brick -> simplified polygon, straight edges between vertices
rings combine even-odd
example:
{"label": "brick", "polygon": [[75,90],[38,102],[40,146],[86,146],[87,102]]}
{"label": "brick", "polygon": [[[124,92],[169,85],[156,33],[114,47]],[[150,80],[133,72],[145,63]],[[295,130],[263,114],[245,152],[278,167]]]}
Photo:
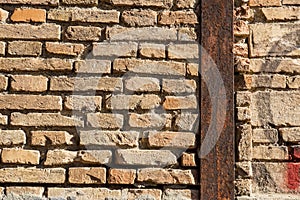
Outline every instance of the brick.
{"label": "brick", "polygon": [[199,191],[195,190],[185,189],[176,189],[166,188],[163,193],[162,200],[170,200],[179,199],[190,200],[199,199],[200,196]]}
{"label": "brick", "polygon": [[59,40],[60,38],[60,26],[53,24],[44,24],[36,26],[27,24],[0,24],[0,38],[3,39],[31,39],[48,40]]}
{"label": "brick", "polygon": [[71,110],[88,111],[97,111],[101,110],[102,101],[102,97],[100,96],[77,96],[73,95],[71,96],[67,96],[64,101],[64,106],[67,110]]}
{"label": "brick", "polygon": [[83,77],[79,77],[75,78],[71,77],[54,77],[50,79],[50,91],[67,91],[71,92],[76,91],[96,91],[117,92],[121,92],[123,88],[122,78],[106,77],[86,77],[88,78]]}
{"label": "brick", "polygon": [[185,167],[195,167],[197,166],[196,159],[196,154],[192,153],[183,153],[181,159],[181,165]]}
{"label": "brick", "polygon": [[291,92],[283,91],[274,91],[270,92],[257,92],[253,93],[252,98],[252,103],[250,108],[251,110],[251,121],[252,125],[257,126],[262,126],[270,123],[276,126],[284,125],[295,126],[300,125],[300,106],[299,108],[300,100],[300,93],[297,91],[289,91]]}
{"label": "brick", "polygon": [[[250,72],[250,60],[249,58],[245,58],[240,56],[235,56],[234,59],[234,67],[236,72]],[[254,60],[253,58],[252,60]]]}
{"label": "brick", "polygon": [[237,177],[240,178],[248,178],[253,177],[252,167],[251,164],[252,164],[251,161],[247,161],[245,162],[237,162],[235,167]]}
{"label": "brick", "polygon": [[[5,55],[6,49],[6,43],[4,42],[0,42],[0,55]],[[1,9],[0,11],[1,12]],[[1,15],[1,13],[0,14]],[[1,17],[1,16],[0,16],[0,17]]]}
{"label": "brick", "polygon": [[300,18],[300,8],[294,7],[279,7],[277,8],[263,8],[261,9],[267,21],[284,20],[299,20]]}
{"label": "brick", "polygon": [[289,77],[288,76],[287,81],[288,88],[295,89],[296,89],[300,88],[300,76],[291,76],[293,77]]}
{"label": "brick", "polygon": [[300,73],[300,59],[280,59],[272,58],[267,60],[261,59],[251,59],[250,62],[250,71],[253,72],[275,72],[294,73]]}
{"label": "brick", "polygon": [[60,150],[48,150],[46,157],[46,162],[45,160],[44,165],[48,166],[63,165],[70,164],[74,162],[76,157],[77,157],[77,153],[76,151]]}
{"label": "brick", "polygon": [[286,5],[300,5],[300,2],[297,0],[283,0],[283,4]]}
{"label": "brick", "polygon": [[237,91],[236,94],[236,103],[237,107],[248,107],[251,103],[251,92],[245,91]]}
{"label": "brick", "polygon": [[196,4],[197,0],[175,0],[174,2],[177,8],[181,8],[179,9],[186,8],[194,8]]}
{"label": "brick", "polygon": [[111,162],[112,158],[112,152],[108,150],[81,150],[83,151],[79,151],[77,155],[77,159],[82,163],[89,164],[98,164],[96,165],[103,164],[108,164]]}
{"label": "brick", "polygon": [[143,7],[145,6],[150,7],[148,6],[155,7],[159,7],[166,8],[171,6],[172,5],[172,1],[170,0],[150,0],[146,1],[140,0],[104,0],[104,2],[108,2],[112,4],[112,5],[119,6],[138,6]]}
{"label": "brick", "polygon": [[88,26],[90,27],[78,26],[69,26],[66,31],[65,33],[65,37],[69,40],[78,41],[99,41],[101,37],[101,33],[102,29],[98,27],[94,27]]}
{"label": "brick", "polygon": [[130,91],[135,92],[159,92],[160,90],[160,84],[159,79],[147,77],[139,77],[135,76],[137,77],[131,77],[125,80],[125,88]]}
{"label": "brick", "polygon": [[140,169],[138,170],[138,174],[137,181],[142,182],[144,182],[156,184],[170,184],[189,185],[193,185],[196,183],[196,179],[193,174],[191,170],[170,169],[160,169],[150,168],[146,168],[144,169]]}
{"label": "brick", "polygon": [[106,30],[106,37],[108,40],[115,41],[152,41],[165,41],[163,42],[170,41],[176,41],[177,39],[177,29],[173,28],[152,27],[131,28],[127,28],[119,26],[116,26],[112,27],[108,27]]}
{"label": "brick", "polygon": [[138,132],[130,131],[131,132],[111,131],[102,131],[95,130],[91,131],[81,131],[80,134],[80,145],[88,146],[91,145],[109,146],[116,147],[136,147],[138,146],[139,134]]}
{"label": "brick", "polygon": [[111,61],[107,60],[89,59],[88,60],[76,61],[75,64],[75,69],[76,73],[89,73],[110,74],[111,72]]}
{"label": "brick", "polygon": [[15,22],[46,22],[46,10],[42,9],[26,8],[16,8],[11,16],[11,20]]}
{"label": "brick", "polygon": [[94,128],[111,129],[120,129],[123,127],[124,119],[123,115],[119,114],[105,113],[91,113],[87,114],[87,121],[88,125]]}
{"label": "brick", "polygon": [[187,112],[182,112],[176,116],[175,123],[176,128],[180,131],[184,130],[185,131],[189,131],[198,132],[198,128],[199,114],[194,114]]}
{"label": "brick", "polygon": [[292,152],[294,153],[292,153],[294,158],[296,159],[300,159],[300,145],[294,145],[296,146],[292,146]]}
{"label": "brick", "polygon": [[65,169],[59,168],[44,169],[28,168],[22,168],[18,167],[20,168],[4,168],[0,169],[0,182],[5,183],[9,182],[12,183],[51,183],[55,184],[64,183],[65,179]]}
{"label": "brick", "polygon": [[187,75],[194,76],[198,76],[199,74],[199,64],[192,63],[188,63],[187,66]]}
{"label": "brick", "polygon": [[93,43],[93,50],[92,52],[94,56],[109,57],[117,58],[120,57],[136,57],[137,54],[138,44],[134,42],[109,42],[111,43],[105,42],[101,42],[103,43]]}
{"label": "brick", "polygon": [[26,135],[24,131],[20,130],[1,130],[0,133],[0,145],[3,146],[20,145],[22,145],[26,143]]}
{"label": "brick", "polygon": [[242,124],[237,126],[237,140],[238,148],[237,146],[238,154],[238,160],[241,161],[245,161],[252,160],[252,150],[253,152],[252,143],[252,129],[251,125],[247,124]]}
{"label": "brick", "polygon": [[253,142],[256,143],[277,143],[278,141],[278,131],[275,129],[254,129],[253,132]]}
{"label": "brick", "polygon": [[165,127],[170,127],[171,125],[171,118],[172,118],[170,114],[160,114],[152,113],[140,114],[132,113],[130,114],[129,115],[129,126],[135,128],[153,128],[157,129]]}
{"label": "brick", "polygon": [[108,183],[111,184],[133,184],[135,183],[136,175],[136,170],[134,169],[110,169],[109,172]]}
{"label": "brick", "polygon": [[42,43],[40,42],[22,41],[13,41],[8,43],[8,54],[13,55],[18,55],[33,56],[37,56],[41,55],[42,51]]}
{"label": "brick", "polygon": [[4,91],[7,90],[8,84],[8,78],[5,76],[1,75],[0,78],[0,91]]}
{"label": "brick", "polygon": [[248,57],[249,52],[248,50],[249,48],[247,43],[236,43],[235,45],[234,43],[233,50],[233,54],[237,56]]}
{"label": "brick", "polygon": [[129,26],[139,26],[137,27],[146,26],[154,26],[157,22],[157,14],[155,11],[149,10],[142,10],[132,9],[134,10],[123,11],[122,16],[122,18],[121,18],[124,23]]}
{"label": "brick", "polygon": [[3,150],[2,148],[1,159],[2,163],[17,164],[23,164],[38,165],[39,163],[40,156],[40,152],[35,150],[28,150],[20,149],[14,148],[16,149],[10,149],[4,148]]}
{"label": "brick", "polygon": [[264,87],[271,88],[285,88],[286,86],[286,76],[282,75],[277,75],[244,75],[244,77],[245,85],[247,89],[256,88],[260,88]]}
{"label": "brick", "polygon": [[164,44],[145,43],[144,43],[141,43],[139,47],[139,52],[141,57],[146,58],[153,58],[162,59],[166,57],[166,49]]}
{"label": "brick", "polygon": [[250,0],[249,3],[250,6],[281,6],[281,0]]}
{"label": "brick", "polygon": [[280,128],[279,131],[283,139],[283,141],[287,142],[296,143],[300,142],[300,129],[299,127],[296,127],[292,128]]}
{"label": "brick", "polygon": [[168,58],[173,59],[183,59],[189,61],[189,60],[198,59],[199,57],[199,45],[197,44],[169,44],[168,47]]}
{"label": "brick", "polygon": [[237,120],[240,121],[250,121],[251,119],[251,110],[249,108],[245,107],[238,107],[236,108],[237,112],[236,110],[237,114],[236,112]]}
{"label": "brick", "polygon": [[175,155],[170,151],[166,150],[144,150],[128,149],[124,149],[122,150],[120,149],[116,151],[116,163],[122,165],[130,166],[135,165],[150,166],[166,166],[173,165],[177,163],[177,159]]}
{"label": "brick", "polygon": [[65,43],[61,43],[47,42],[46,44],[46,48],[47,52],[54,54],[70,56],[77,56],[82,54],[85,48],[83,44],[79,44]]}
{"label": "brick", "polygon": [[197,97],[193,95],[190,95],[188,96],[181,97],[177,96],[166,96],[165,100],[163,104],[164,109],[169,110],[187,109],[196,109],[198,108]]}
{"label": "brick", "polygon": [[75,167],[69,169],[69,183],[74,184],[104,184],[106,181],[106,168],[98,167],[87,167],[83,168]]}
{"label": "brick", "polygon": [[[161,200],[161,196],[162,194],[161,190],[157,189],[125,189],[121,192],[125,195],[126,195],[126,199],[130,200],[143,199],[160,200]],[[127,191],[127,195],[126,193]]]}
{"label": "brick", "polygon": [[47,91],[48,83],[48,78],[43,76],[39,76],[23,75],[15,75],[11,77],[11,90],[14,91],[20,91],[39,92],[43,92]]}
{"label": "brick", "polygon": [[135,73],[157,74],[162,75],[166,75],[171,76],[169,75],[180,76],[185,76],[186,70],[184,63],[177,62],[157,61],[150,60],[130,59],[116,59],[113,64],[113,68],[114,72],[127,72],[127,71]]}
{"label": "brick", "polygon": [[100,187],[94,188],[90,187],[84,188],[74,188],[76,187],[70,188],[54,188],[50,187],[49,189],[48,187],[48,198],[53,199],[61,199],[59,198],[68,199],[84,200],[89,199],[121,199],[122,195],[120,190],[111,190],[107,188],[98,188]]}
{"label": "brick", "polygon": [[180,27],[182,28],[178,28],[178,40],[181,41],[191,41],[195,42],[195,40],[197,40],[198,35],[195,29],[196,28],[184,27]]}
{"label": "brick", "polygon": [[62,3],[68,5],[79,5],[90,6],[94,6],[98,5],[98,0],[62,0]]}
{"label": "brick", "polygon": [[76,126],[80,127],[83,127],[83,121],[74,117],[72,117],[64,116],[58,113],[30,113],[26,114],[18,113],[12,113],[11,116],[11,125],[21,126],[25,126],[46,127],[52,126],[71,127]]}
{"label": "brick", "polygon": [[197,86],[196,81],[192,80],[178,79],[163,79],[162,86],[163,91],[169,93],[181,94],[182,93],[195,93],[197,88]]}
{"label": "brick", "polygon": [[250,195],[252,191],[251,190],[251,184],[252,184],[250,179],[236,179],[235,182],[235,194],[241,196],[246,195],[244,196],[248,196]]}
{"label": "brick", "polygon": [[43,197],[44,189],[43,187],[25,187],[13,186],[11,187],[6,187],[6,194],[10,194],[23,195],[31,195],[37,197]]}
{"label": "brick", "polygon": [[65,131],[31,131],[31,145],[34,146],[52,146],[67,145],[71,145],[74,143],[73,140],[73,135],[72,135]]}
{"label": "brick", "polygon": [[0,125],[8,125],[8,116],[0,114]]}
{"label": "brick", "polygon": [[251,34],[250,33],[249,27],[246,21],[242,20],[236,20],[234,23],[234,36],[241,37],[247,37]]}
{"label": "brick", "polygon": [[72,69],[72,64],[70,60],[51,58],[53,59],[32,58],[0,58],[0,71],[8,72],[17,71],[71,71]]}
{"label": "brick", "polygon": [[264,160],[287,160],[289,159],[288,148],[283,146],[257,146],[253,147],[253,159]]}
{"label": "brick", "polygon": [[198,23],[197,16],[194,11],[164,11],[162,12],[161,12],[158,18],[158,23],[162,25],[171,25],[186,24],[193,25]]}
{"label": "brick", "polygon": [[145,94],[141,95],[114,95],[108,98],[107,102],[106,100],[106,105],[108,109],[117,110],[124,109],[128,110],[143,109],[147,109],[147,110],[156,108],[160,106],[161,99],[159,96],[150,94]]}
{"label": "brick", "polygon": [[293,23],[280,23],[272,24],[261,24],[249,25],[252,33],[250,44],[251,44],[250,49],[251,57],[270,56],[299,56],[300,52],[298,44],[296,42],[298,35],[299,27],[294,25]]}
{"label": "brick", "polygon": [[0,11],[0,21],[2,22],[6,22],[6,21],[8,18],[9,12],[1,8]]}
{"label": "brick", "polygon": [[164,147],[175,148],[184,148],[186,149],[191,148],[195,148],[196,146],[196,137],[194,133],[184,132],[164,132],[150,131],[146,133],[147,144],[148,142],[149,147],[154,148],[160,148]]}

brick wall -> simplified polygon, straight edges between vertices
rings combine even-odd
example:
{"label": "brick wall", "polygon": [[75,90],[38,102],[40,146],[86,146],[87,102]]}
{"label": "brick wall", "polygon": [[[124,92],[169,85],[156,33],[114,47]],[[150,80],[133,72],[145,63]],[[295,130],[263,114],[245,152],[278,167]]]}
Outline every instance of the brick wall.
{"label": "brick wall", "polygon": [[299,46],[300,26],[299,22],[300,16],[300,0],[257,0],[241,1],[237,0],[235,10],[235,51],[236,89],[237,144],[236,183],[236,193],[239,200],[282,199],[299,199],[300,187],[300,159],[299,155],[300,133],[300,75],[300,51]]}

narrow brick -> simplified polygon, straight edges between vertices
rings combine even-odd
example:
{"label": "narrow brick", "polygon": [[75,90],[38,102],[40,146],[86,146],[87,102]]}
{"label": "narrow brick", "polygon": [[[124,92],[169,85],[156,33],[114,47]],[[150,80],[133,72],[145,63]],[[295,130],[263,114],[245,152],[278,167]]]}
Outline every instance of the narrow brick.
{"label": "narrow brick", "polygon": [[51,126],[71,127],[76,126],[83,127],[83,121],[74,117],[72,117],[64,116],[58,113],[30,113],[26,114],[18,113],[12,113],[11,116],[11,125],[22,126],[46,127]]}
{"label": "narrow brick", "polygon": [[33,56],[37,56],[41,55],[42,51],[42,43],[40,42],[22,41],[14,41],[8,43],[8,54],[13,55],[19,55]]}
{"label": "narrow brick", "polygon": [[169,45],[168,46],[168,57],[171,59],[184,59],[188,61],[190,60],[190,61],[194,59],[198,59],[199,57],[199,45],[197,44],[171,44]]}
{"label": "narrow brick", "polygon": [[237,132],[238,146],[237,148],[238,152],[238,157],[239,161],[245,161],[252,160],[252,150],[253,152],[252,143],[252,129],[251,125],[247,124],[242,124],[237,126]]}
{"label": "narrow brick", "polygon": [[266,60],[264,59],[251,59],[250,62],[250,71],[253,72],[275,72],[294,73],[300,73],[300,59],[279,59],[274,58]]}
{"label": "narrow brick", "polygon": [[239,178],[248,178],[253,177],[252,166],[250,165],[252,165],[251,161],[247,161],[243,162],[236,162],[236,176]]}
{"label": "narrow brick", "polygon": [[236,110],[237,114],[236,112],[237,120],[240,121],[250,121],[251,119],[251,109],[250,109],[247,107],[237,107]]}
{"label": "narrow brick", "polygon": [[76,151],[60,150],[48,150],[46,157],[46,162],[45,160],[44,165],[48,166],[63,165],[70,164],[74,162],[76,157],[77,157],[77,153]]}
{"label": "narrow brick", "polygon": [[300,18],[300,8],[294,7],[280,7],[276,8],[262,8],[262,11],[265,17],[268,21],[283,20],[299,20]]}
{"label": "narrow brick", "polygon": [[88,168],[88,167],[83,168],[75,167],[69,169],[69,182],[72,184],[102,184],[106,183],[106,168],[98,167],[92,167]]}
{"label": "narrow brick", "polygon": [[297,0],[283,0],[283,4],[286,5],[300,5],[300,2]]}
{"label": "narrow brick", "polygon": [[162,11],[164,12],[160,13],[158,23],[164,25],[171,25],[186,24],[193,25],[198,23],[197,16],[194,11]]}
{"label": "narrow brick", "polygon": [[170,0],[150,0],[146,1],[140,0],[104,0],[104,2],[108,2],[112,4],[112,5],[119,6],[138,6],[142,7],[146,6],[159,7],[166,8],[171,6],[172,5],[172,1]]}
{"label": "narrow brick", "polygon": [[293,128],[280,128],[279,131],[282,137],[285,142],[297,143],[300,142],[300,129],[299,127],[295,127]]}
{"label": "narrow brick", "polygon": [[38,165],[39,163],[40,156],[40,152],[35,150],[31,150],[17,149],[10,149],[4,148],[2,151],[1,155],[1,159],[2,163],[17,164],[23,164]]}
{"label": "narrow brick", "polygon": [[288,88],[295,89],[299,89],[300,87],[300,76],[299,75],[297,76],[288,77],[287,79],[287,82]]}
{"label": "narrow brick", "polygon": [[195,93],[197,88],[197,86],[196,81],[192,80],[179,79],[163,79],[162,86],[163,91],[169,93],[173,93],[177,94],[184,93]]}
{"label": "narrow brick", "polygon": [[26,4],[37,5],[52,5],[50,6],[58,5],[59,1],[60,0],[2,0],[1,2],[0,0],[0,4],[24,4],[28,5]]}
{"label": "narrow brick", "polygon": [[238,107],[248,107],[251,103],[251,92],[247,91],[237,91],[236,94],[236,103]]}
{"label": "narrow brick", "polygon": [[25,186],[27,187],[17,186],[12,186],[10,187],[6,187],[6,194],[24,195],[29,195],[37,197],[43,197],[44,189],[43,187],[29,187]]}
{"label": "narrow brick", "polygon": [[102,101],[102,97],[100,96],[79,96],[71,95],[73,96],[68,96],[65,98],[64,105],[67,110],[71,110],[88,111],[97,111],[101,110]]}
{"label": "narrow brick", "polygon": [[178,40],[181,41],[190,41],[195,42],[197,39],[198,35],[195,29],[196,28],[188,27],[180,27],[182,28],[178,28]]}
{"label": "narrow brick", "polygon": [[135,76],[137,77],[132,77],[128,79],[125,80],[125,88],[130,91],[137,92],[159,92],[160,90],[160,84],[159,79],[146,77],[139,77]]}
{"label": "narrow brick", "polygon": [[253,148],[253,159],[264,160],[288,160],[289,158],[288,150],[287,147],[281,146],[256,146],[254,147]]}
{"label": "narrow brick", "polygon": [[197,97],[193,95],[189,95],[189,96],[182,97],[170,96],[166,96],[166,98],[163,104],[164,108],[164,109],[169,110],[186,109],[197,109],[198,105],[197,101]]}
{"label": "narrow brick", "polygon": [[88,164],[95,164],[97,165],[102,164],[107,164],[111,163],[112,157],[112,152],[109,150],[81,150],[83,151],[79,151],[77,155],[77,161],[78,159],[81,163]]}
{"label": "narrow brick", "polygon": [[0,21],[2,22],[6,22],[6,21],[8,18],[9,12],[1,8],[0,11]]}
{"label": "narrow brick", "polygon": [[285,88],[286,86],[287,81],[286,80],[286,76],[282,75],[277,75],[277,74],[275,75],[244,75],[245,86],[247,89],[256,88],[264,88],[262,87],[271,88]]}
{"label": "narrow brick", "polygon": [[250,33],[249,27],[246,21],[242,20],[236,20],[234,23],[234,36],[241,37],[247,37],[251,34]]}
{"label": "narrow brick", "polygon": [[174,2],[176,6],[176,7],[181,9],[182,8],[194,8],[194,7],[196,4],[197,0],[175,0]]}
{"label": "narrow brick", "polygon": [[11,77],[11,90],[16,91],[20,91],[39,92],[43,92],[47,91],[48,83],[48,78],[43,76],[39,76],[23,75],[15,75]]}
{"label": "narrow brick", "polygon": [[193,200],[201,198],[198,190],[184,189],[176,189],[166,188],[163,193],[162,200],[171,200],[178,199]]}
{"label": "narrow brick", "polygon": [[85,48],[83,44],[64,43],[62,43],[46,42],[46,48],[47,52],[54,54],[70,56],[77,56],[82,54]]}
{"label": "narrow brick", "polygon": [[94,6],[98,5],[98,0],[62,0],[62,3],[68,5],[75,5],[90,6]]}
{"label": "narrow brick", "polygon": [[8,116],[0,114],[0,125],[8,125]]}
{"label": "narrow brick", "polygon": [[197,166],[196,161],[196,154],[192,153],[183,153],[181,159],[181,165],[185,167],[195,167]]}
{"label": "narrow brick", "polygon": [[64,183],[65,181],[65,169],[59,168],[44,169],[28,168],[4,168],[0,169],[0,182],[5,183],[9,182],[12,183],[51,183],[55,184]]}
{"label": "narrow brick", "polygon": [[74,187],[70,188],[54,188],[50,187],[49,189],[48,187],[48,197],[51,199],[59,199],[63,198],[64,199],[68,199],[72,198],[77,200],[96,199],[120,199],[124,196],[122,196],[122,191],[120,190],[114,189],[116,190],[111,190],[107,188],[98,188],[100,187],[94,188],[90,187],[84,188],[78,188]]}
{"label": "narrow brick", "polygon": [[256,143],[277,143],[279,138],[278,137],[278,131],[275,129],[254,129],[253,132],[253,142]]}
{"label": "narrow brick", "polygon": [[16,8],[11,16],[11,20],[15,22],[46,22],[46,10],[42,9],[26,8]]}
{"label": "narrow brick", "polygon": [[131,113],[129,116],[129,124],[131,127],[138,128],[153,128],[157,129],[165,127],[170,127],[171,125],[171,118],[172,118],[170,114],[161,114],[151,113],[141,114]]}
{"label": "narrow brick", "polygon": [[7,90],[8,84],[8,78],[5,76],[4,75],[0,75],[0,91],[4,91]]}
{"label": "narrow brick", "polygon": [[127,189],[129,190],[124,189],[122,192],[126,194],[127,191],[127,199],[133,200],[146,198],[154,200],[161,200],[161,197],[162,193],[160,189]]}
{"label": "narrow brick", "polygon": [[65,33],[65,37],[69,40],[78,41],[99,41],[101,37],[101,33],[102,29],[98,27],[94,27],[74,26],[69,26],[66,31]]}
{"label": "narrow brick", "polygon": [[107,60],[89,59],[88,60],[76,61],[75,64],[75,71],[78,73],[93,73],[106,74],[110,74],[111,72],[111,61]]}
{"label": "narrow brick", "polygon": [[71,145],[74,143],[73,140],[73,135],[72,135],[65,131],[31,131],[31,145],[34,146],[52,146],[67,145]]}
{"label": "narrow brick", "polygon": [[249,3],[250,6],[281,6],[281,0],[250,0]]}
{"label": "narrow brick", "polygon": [[123,115],[119,114],[103,113],[91,113],[87,114],[87,121],[88,125],[94,128],[113,129],[119,129],[123,127],[123,123],[124,119],[123,120]]}
{"label": "narrow brick", "polygon": [[0,133],[0,145],[3,146],[20,145],[22,145],[26,143],[26,135],[24,131],[20,130],[1,130]]}
{"label": "narrow brick", "polygon": [[155,11],[149,10],[142,10],[132,9],[134,10],[124,11],[122,14],[122,18],[121,18],[124,23],[129,26],[139,26],[137,27],[146,26],[154,26],[157,22],[157,14]]}
{"label": "narrow brick", "polygon": [[162,59],[166,57],[166,48],[164,44],[145,43],[144,43],[141,43],[139,47],[139,52],[141,57],[148,58],[155,58]]}
{"label": "narrow brick", "polygon": [[111,184],[133,184],[135,183],[136,175],[136,170],[134,169],[110,169],[109,172],[108,183]]}
{"label": "narrow brick", "polygon": [[234,55],[239,56],[246,57],[244,58],[249,57],[249,47],[247,43],[235,43],[233,46],[233,51]]}
{"label": "narrow brick", "polygon": [[175,121],[175,125],[178,129],[180,131],[184,130],[185,131],[193,131],[195,134],[198,130],[198,126],[199,116],[200,118],[199,114],[195,114],[187,112],[181,112],[181,113],[177,115]]}
{"label": "narrow brick", "polygon": [[191,76],[199,76],[199,64],[192,63],[188,63],[187,66],[187,74]]}
{"label": "narrow brick", "polygon": [[93,46],[93,51],[92,51],[94,56],[111,57],[115,58],[122,57],[136,57],[137,55],[138,44],[134,42],[113,42],[107,43],[109,42],[104,42],[100,43],[94,43]]}

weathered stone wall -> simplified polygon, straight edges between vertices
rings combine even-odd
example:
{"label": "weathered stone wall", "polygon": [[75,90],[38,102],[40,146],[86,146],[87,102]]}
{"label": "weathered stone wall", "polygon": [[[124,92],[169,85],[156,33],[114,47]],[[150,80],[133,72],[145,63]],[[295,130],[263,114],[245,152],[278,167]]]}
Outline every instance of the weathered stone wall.
{"label": "weathered stone wall", "polygon": [[257,0],[241,1],[237,0],[235,10],[235,35],[236,41],[235,45],[236,95],[236,103],[237,133],[236,146],[237,150],[236,177],[236,193],[239,200],[276,199],[296,200],[300,198],[300,116],[300,46],[300,0]]}

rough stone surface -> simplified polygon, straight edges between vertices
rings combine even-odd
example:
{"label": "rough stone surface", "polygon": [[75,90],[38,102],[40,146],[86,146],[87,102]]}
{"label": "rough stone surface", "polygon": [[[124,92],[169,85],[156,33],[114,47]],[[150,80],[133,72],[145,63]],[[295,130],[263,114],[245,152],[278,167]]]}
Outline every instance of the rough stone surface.
{"label": "rough stone surface", "polygon": [[71,145],[74,143],[73,140],[73,135],[72,135],[65,131],[32,131],[31,134],[31,145],[36,146],[52,146],[67,145]]}
{"label": "rough stone surface", "polygon": [[279,0],[250,0],[249,3],[250,6],[281,6],[281,1]]}
{"label": "rough stone surface", "polygon": [[130,91],[135,92],[159,92],[160,90],[160,84],[159,79],[153,78],[143,77],[139,77],[135,76],[137,77],[130,77],[130,78],[125,80],[125,88]]}
{"label": "rough stone surface", "polygon": [[1,158],[2,163],[18,164],[22,164],[39,165],[40,153],[41,152],[33,150],[15,149],[10,149],[4,148],[6,149],[2,149]]}
{"label": "rough stone surface", "polygon": [[108,164],[111,162],[112,156],[112,152],[108,150],[83,150],[78,152],[77,157],[81,163],[92,164]]}
{"label": "rough stone surface", "polygon": [[73,163],[76,157],[77,157],[77,153],[76,151],[60,150],[49,150],[47,153],[46,160],[44,163],[44,165],[48,166],[57,165],[63,165]]}
{"label": "rough stone surface", "polygon": [[119,114],[101,113],[91,113],[87,115],[87,121],[88,125],[94,128],[113,129],[118,129],[122,128],[124,120],[124,119],[123,115]]}
{"label": "rough stone surface", "polygon": [[64,105],[67,110],[71,110],[88,111],[97,111],[101,110],[102,101],[102,97],[100,96],[81,96],[73,95],[65,98]]}
{"label": "rough stone surface", "polygon": [[8,43],[8,54],[13,55],[20,55],[33,56],[37,56],[41,55],[42,51],[42,43],[40,42],[21,41],[14,41]]}
{"label": "rough stone surface", "polygon": [[109,172],[108,183],[113,184],[134,184],[136,177],[136,170],[134,169],[110,169]]}
{"label": "rough stone surface", "polygon": [[289,159],[288,148],[284,146],[257,146],[253,147],[253,159],[262,160],[287,160]]}
{"label": "rough stone surface", "polygon": [[122,18],[121,18],[124,23],[130,26],[152,26],[156,24],[157,22],[157,14],[155,11],[149,10],[141,10],[133,9],[135,10],[125,11],[122,14]]}
{"label": "rough stone surface", "polygon": [[106,169],[101,167],[95,167],[87,168],[89,167],[81,168],[77,167],[75,168],[70,168],[69,171],[69,182],[72,184],[104,184],[106,181]]}
{"label": "rough stone surface", "polygon": [[59,1],[60,0],[2,0],[0,3],[3,4],[23,4],[27,5],[25,4],[40,5],[52,5],[50,6],[58,5]]}
{"label": "rough stone surface", "polygon": [[163,193],[162,200],[168,200],[181,199],[188,200],[199,199],[199,191],[195,190],[185,189],[166,189]]}
{"label": "rough stone surface", "polygon": [[171,124],[171,116],[168,114],[154,114],[156,113],[139,114],[131,113],[129,116],[129,124],[131,127],[140,128],[153,128],[157,129],[165,127],[169,127]]}
{"label": "rough stone surface", "polygon": [[196,24],[198,23],[197,16],[194,11],[163,11],[159,16],[159,18],[158,23],[164,25],[183,24]]}
{"label": "rough stone surface", "polygon": [[162,59],[166,57],[166,48],[164,44],[160,44],[146,43],[141,43],[139,47],[139,52],[142,57],[149,58],[153,58]]}
{"label": "rough stone surface", "polygon": [[108,60],[91,59],[87,59],[83,61],[79,61],[75,62],[75,71],[78,73],[92,73],[107,74],[111,73],[111,62]]}
{"label": "rough stone surface", "polygon": [[3,146],[20,145],[25,144],[26,142],[26,135],[24,131],[20,130],[1,130],[0,133],[0,145]]}
{"label": "rough stone surface", "polygon": [[84,45],[80,44],[64,43],[59,43],[47,42],[46,44],[46,48],[47,52],[54,54],[70,56],[77,56],[83,53],[84,49]]}
{"label": "rough stone surface", "polygon": [[68,40],[77,41],[99,41],[101,36],[101,33],[102,29],[98,27],[94,27],[74,26],[69,26],[66,31],[65,36]]}
{"label": "rough stone surface", "polygon": [[11,20],[15,22],[46,22],[46,10],[42,9],[37,9],[29,8],[31,9],[25,8],[27,9],[21,8],[16,8],[11,16]]}
{"label": "rough stone surface", "polygon": [[96,56],[111,57],[115,58],[122,57],[136,57],[138,48],[138,44],[134,42],[114,42],[106,43],[101,42],[103,43],[94,43],[93,46],[93,55]]}
{"label": "rough stone surface", "polygon": [[48,197],[54,199],[62,199],[60,198],[67,199],[85,200],[88,199],[119,199],[123,196],[122,195],[120,190],[112,190],[105,188],[91,188],[93,187],[79,188],[74,187],[72,188],[54,188],[50,187],[49,189],[48,187]]}
{"label": "rough stone surface", "polygon": [[195,167],[197,166],[196,159],[196,154],[192,153],[183,153],[181,159],[181,165],[185,167]]}
{"label": "rough stone surface", "polygon": [[300,142],[300,128],[298,127],[294,127],[296,128],[280,128],[279,131],[284,141],[287,142],[297,143]]}
{"label": "rough stone surface", "polygon": [[162,86],[163,91],[169,93],[181,94],[182,93],[196,93],[197,86],[196,81],[192,80],[180,79],[182,80],[168,79],[163,79]]}
{"label": "rough stone surface", "polygon": [[11,77],[11,89],[14,91],[18,91],[18,92],[22,91],[35,92],[43,92],[47,91],[48,85],[48,78],[43,76],[39,76],[21,75],[15,75]]}
{"label": "rough stone surface", "polygon": [[197,109],[198,106],[197,97],[193,95],[188,95],[190,96],[181,96],[183,97],[175,96],[177,97],[171,96],[166,96],[166,98],[163,104],[164,108],[167,110],[172,110],[189,109]]}
{"label": "rough stone surface", "polygon": [[277,143],[279,139],[278,135],[278,131],[275,129],[254,129],[253,132],[253,142],[256,143]]}
{"label": "rough stone surface", "polygon": [[18,195],[32,195],[38,197],[42,197],[44,192],[44,188],[42,187],[22,187],[15,186],[11,187],[6,187],[6,193],[9,194],[13,194],[11,193]]}
{"label": "rough stone surface", "polygon": [[105,2],[109,2],[114,5],[119,6],[142,6],[140,7],[149,6],[158,7],[162,7],[162,8],[171,6],[172,2],[171,0],[150,0],[146,1],[140,0],[104,0]]}

